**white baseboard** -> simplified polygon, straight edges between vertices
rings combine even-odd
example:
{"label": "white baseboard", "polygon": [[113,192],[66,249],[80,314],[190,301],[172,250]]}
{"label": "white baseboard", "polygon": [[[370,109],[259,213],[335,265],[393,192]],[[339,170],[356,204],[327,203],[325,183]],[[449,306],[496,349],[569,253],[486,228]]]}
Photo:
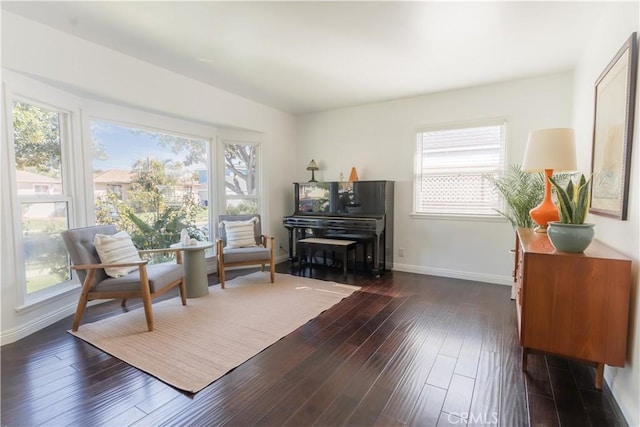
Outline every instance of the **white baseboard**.
{"label": "white baseboard", "polygon": [[496,284],[508,286],[512,286],[513,280],[511,276],[490,275],[486,274],[463,271],[417,266],[413,265],[401,264],[394,261],[393,270],[398,271],[443,277],[454,278]]}
{"label": "white baseboard", "polygon": [[280,255],[275,257],[276,264],[277,263],[281,263],[289,260],[289,256],[286,254],[282,255]]}
{"label": "white baseboard", "polygon": [[[48,326],[75,313],[77,307],[77,303],[73,302],[55,311],[42,316],[26,324],[2,332],[0,336],[0,345],[9,344],[19,340]],[[69,329],[72,326],[70,322]]]}

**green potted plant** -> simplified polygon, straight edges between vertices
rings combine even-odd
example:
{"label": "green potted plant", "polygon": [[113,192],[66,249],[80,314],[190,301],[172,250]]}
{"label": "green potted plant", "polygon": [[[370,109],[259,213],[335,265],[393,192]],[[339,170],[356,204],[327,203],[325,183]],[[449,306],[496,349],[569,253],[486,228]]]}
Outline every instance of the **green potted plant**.
{"label": "green potted plant", "polygon": [[589,181],[585,177],[583,173],[576,184],[571,178],[566,185],[566,187],[562,187],[555,179],[551,178],[549,179],[555,190],[560,217],[560,221],[550,222],[548,229],[548,236],[555,248],[560,251],[571,252],[583,252],[590,244],[594,236],[594,224],[585,223],[590,200],[590,192]]}
{"label": "green potted plant", "polygon": [[491,177],[494,186],[504,199],[507,205],[507,209],[503,211],[495,210],[507,219],[514,228],[530,228],[534,227],[529,211],[540,203],[542,199],[544,191],[544,183],[542,174],[538,173],[531,173],[523,171],[518,163],[509,166],[503,177]]}

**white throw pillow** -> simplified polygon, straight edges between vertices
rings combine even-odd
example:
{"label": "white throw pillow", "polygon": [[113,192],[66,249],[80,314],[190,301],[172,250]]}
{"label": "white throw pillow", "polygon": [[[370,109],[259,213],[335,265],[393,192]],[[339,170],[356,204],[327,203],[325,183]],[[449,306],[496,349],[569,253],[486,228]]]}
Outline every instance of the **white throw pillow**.
{"label": "white throw pillow", "polygon": [[[94,238],[94,244],[102,264],[114,264],[140,261],[141,259],[130,237],[126,231],[121,231],[112,235],[96,234]],[[112,277],[119,277],[124,276],[139,268],[136,266],[129,266],[127,267],[121,267],[105,268],[106,274]]]}
{"label": "white throw pillow", "polygon": [[236,248],[253,247],[257,246],[255,236],[255,224],[259,219],[255,217],[250,220],[244,221],[222,221],[225,228],[227,242],[226,247],[231,248]]}

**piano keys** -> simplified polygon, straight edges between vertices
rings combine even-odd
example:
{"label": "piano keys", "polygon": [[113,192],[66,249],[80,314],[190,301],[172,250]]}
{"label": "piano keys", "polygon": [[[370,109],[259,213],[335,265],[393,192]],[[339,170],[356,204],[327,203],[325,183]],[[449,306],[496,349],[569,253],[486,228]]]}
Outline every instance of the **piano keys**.
{"label": "piano keys", "polygon": [[371,272],[376,275],[393,268],[393,195],[394,185],[393,181],[355,181],[353,182],[322,182],[294,183],[294,195],[295,203],[293,215],[284,217],[283,224],[289,234],[289,257],[293,262],[296,258],[296,242],[300,239],[310,237],[341,238],[358,241],[366,257],[370,246],[372,263]]}

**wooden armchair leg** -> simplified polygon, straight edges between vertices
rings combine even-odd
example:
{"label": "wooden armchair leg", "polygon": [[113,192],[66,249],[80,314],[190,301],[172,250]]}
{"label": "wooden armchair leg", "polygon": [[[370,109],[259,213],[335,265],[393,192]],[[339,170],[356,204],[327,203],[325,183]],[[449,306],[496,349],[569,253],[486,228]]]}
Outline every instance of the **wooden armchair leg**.
{"label": "wooden armchair leg", "polygon": [[143,297],[143,304],[144,306],[145,316],[149,332],[153,331],[153,316],[151,299]]}
{"label": "wooden armchair leg", "polygon": [[95,275],[95,269],[89,269],[83,284],[72,326],[72,331],[77,331],[79,327],[80,322],[83,316],[87,303],[89,299],[89,292],[91,288],[91,284]]}
{"label": "wooden armchair leg", "polygon": [[82,294],[80,298],[77,307],[73,322],[72,329],[74,332],[78,330],[80,322],[83,316],[88,300],[87,295]]}
{"label": "wooden armchair leg", "polygon": [[150,289],[146,267],[146,265],[141,265],[139,269],[141,288],[142,299],[145,313],[146,320],[149,332],[153,331],[153,321],[152,302]]}
{"label": "wooden armchair leg", "polygon": [[225,273],[224,268],[221,264],[219,271],[219,275],[221,287],[223,289],[225,289]]}
{"label": "wooden armchair leg", "polygon": [[187,296],[186,287],[186,283],[184,277],[183,277],[179,286],[180,294],[183,307],[184,306],[187,304],[186,298]]}

